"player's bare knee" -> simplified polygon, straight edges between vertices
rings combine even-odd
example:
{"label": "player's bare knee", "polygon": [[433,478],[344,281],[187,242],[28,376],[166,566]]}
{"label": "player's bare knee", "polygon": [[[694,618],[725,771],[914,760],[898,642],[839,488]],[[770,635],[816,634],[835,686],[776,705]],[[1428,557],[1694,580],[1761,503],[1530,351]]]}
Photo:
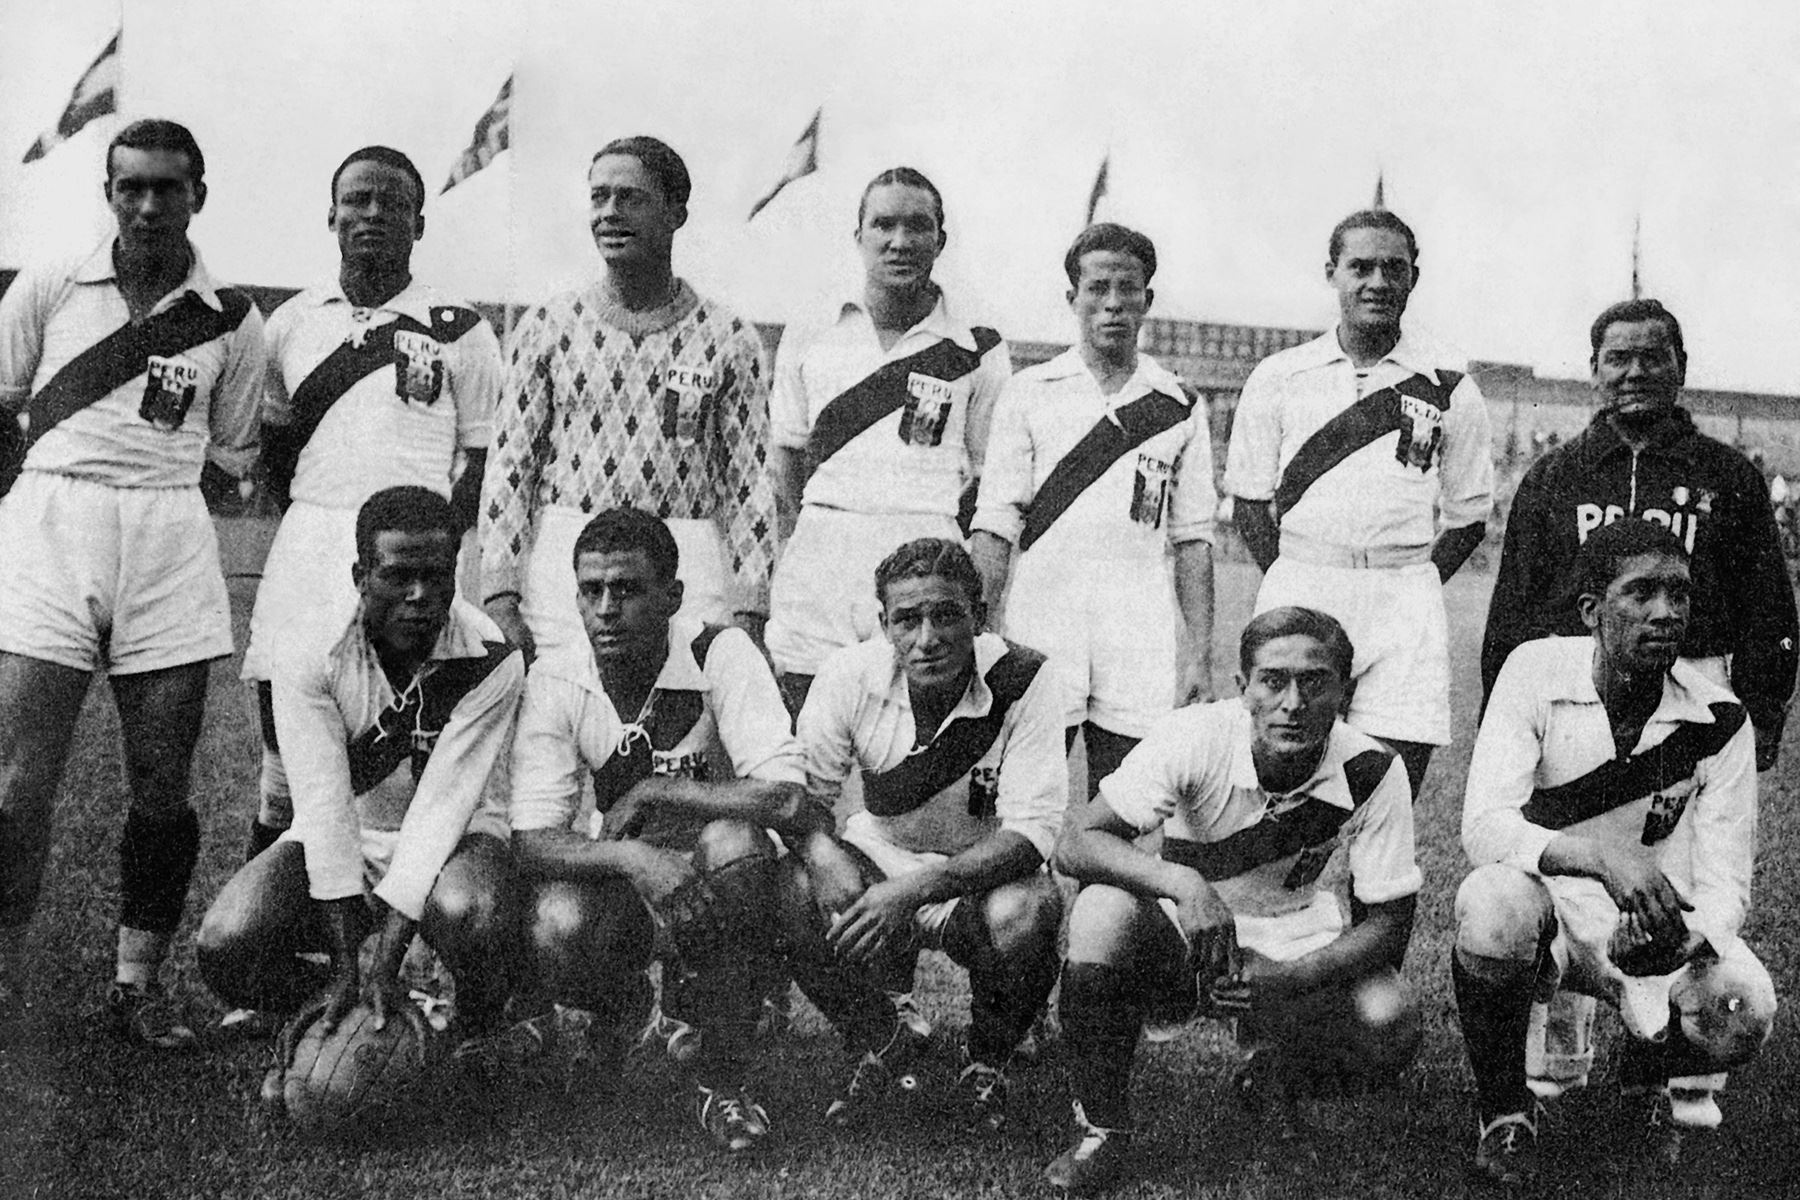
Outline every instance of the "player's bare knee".
{"label": "player's bare knee", "polygon": [[1072,962],[1117,963],[1124,961],[1136,939],[1138,925],[1149,917],[1146,901],[1112,885],[1090,884],[1079,891],[1070,910],[1067,957]]}
{"label": "player's bare knee", "polygon": [[732,819],[721,819],[706,823],[697,836],[693,862],[697,871],[715,871],[741,859],[752,857],[774,858],[774,848],[766,834],[758,827],[744,821]]}
{"label": "player's bare knee", "polygon": [[1061,922],[1062,908],[1060,895],[1048,876],[1041,873],[1003,886],[990,891],[985,901],[984,914],[993,946],[1000,955],[1007,958],[1041,951],[1053,945]]}
{"label": "player's bare knee", "polygon": [[1547,928],[1554,919],[1553,903],[1543,884],[1523,871],[1505,864],[1489,864],[1476,869],[1462,883],[1455,898],[1456,951],[1467,965],[1489,962],[1530,962],[1536,959]]}

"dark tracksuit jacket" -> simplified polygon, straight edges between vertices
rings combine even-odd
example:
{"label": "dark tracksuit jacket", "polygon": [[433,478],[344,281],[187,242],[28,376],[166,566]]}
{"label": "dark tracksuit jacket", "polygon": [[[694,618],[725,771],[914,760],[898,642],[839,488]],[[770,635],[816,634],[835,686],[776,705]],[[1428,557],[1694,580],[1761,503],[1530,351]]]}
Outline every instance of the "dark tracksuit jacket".
{"label": "dark tracksuit jacket", "polygon": [[1600,415],[1575,439],[1539,459],[1522,479],[1511,508],[1485,632],[1481,663],[1484,702],[1508,654],[1523,641],[1545,636],[1586,634],[1576,605],[1575,558],[1588,533],[1621,517],[1639,517],[1668,527],[1689,548],[1694,589],[1690,625],[1682,647],[1683,657],[1731,656],[1731,684],[1757,728],[1779,732],[1795,682],[1797,629],[1795,597],[1781,552],[1765,482],[1757,468],[1736,450],[1698,432],[1686,410],[1675,409],[1653,430],[1648,446],[1635,454]]}

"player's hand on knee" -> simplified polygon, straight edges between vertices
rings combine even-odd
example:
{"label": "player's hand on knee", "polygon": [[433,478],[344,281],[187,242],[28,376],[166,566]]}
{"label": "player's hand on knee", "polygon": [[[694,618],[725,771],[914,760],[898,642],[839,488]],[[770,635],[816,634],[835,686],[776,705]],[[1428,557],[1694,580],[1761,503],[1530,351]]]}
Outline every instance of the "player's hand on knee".
{"label": "player's hand on knee", "polygon": [[1610,856],[1601,880],[1621,914],[1621,924],[1635,921],[1634,937],[1666,947],[1679,946],[1688,939],[1684,913],[1693,910],[1693,905],[1681,895],[1655,863],[1628,853]]}
{"label": "player's hand on knee", "polygon": [[676,893],[697,880],[697,874],[684,857],[671,851],[640,843],[633,858],[632,869],[632,881],[640,896],[653,913],[665,912]]}
{"label": "player's hand on knee", "polygon": [[872,885],[834,919],[828,933],[828,940],[834,952],[845,961],[862,964],[872,961],[910,935],[919,902],[904,879],[880,881]]}
{"label": "player's hand on knee", "polygon": [[1209,987],[1212,980],[1241,973],[1241,957],[1235,935],[1235,917],[1212,886],[1194,871],[1190,885],[1175,899],[1177,904],[1176,920],[1190,947],[1190,960],[1203,987]]}
{"label": "player's hand on knee", "polygon": [[607,842],[638,838],[655,809],[654,789],[644,786],[652,780],[644,780],[635,785],[604,813],[601,838]]}
{"label": "player's hand on knee", "polygon": [[861,895],[866,887],[860,868],[844,847],[826,832],[820,831],[809,835],[801,844],[799,852],[806,865],[809,886],[819,912],[830,922],[846,911]]}

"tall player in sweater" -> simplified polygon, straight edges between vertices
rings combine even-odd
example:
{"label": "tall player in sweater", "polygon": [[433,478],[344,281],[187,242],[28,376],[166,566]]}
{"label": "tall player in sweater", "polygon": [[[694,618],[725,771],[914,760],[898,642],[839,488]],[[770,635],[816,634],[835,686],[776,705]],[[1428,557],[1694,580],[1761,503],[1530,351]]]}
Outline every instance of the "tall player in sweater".
{"label": "tall player in sweater", "polygon": [[267,325],[270,360],[264,407],[266,480],[285,512],[259,584],[242,674],[253,686],[264,744],[260,810],[251,831],[250,858],[269,845],[292,820],[292,801],[276,740],[269,680],[280,634],[298,618],[328,606],[348,616],[357,599],[351,576],[356,513],[366,498],[387,487],[418,485],[449,498],[465,527],[474,523],[501,366],[495,333],[474,309],[412,279],[409,256],[425,229],[423,180],[407,156],[385,146],[368,146],[351,153],[334,173],[326,224],[338,241],[342,261],[335,282],[303,291],[279,308]]}
{"label": "tall player in sweater", "polygon": [[679,547],[685,614],[709,621],[737,620],[760,641],[777,536],[774,492],[767,465],[769,443],[766,371],[756,329],[672,274],[672,239],[685,222],[692,181],[679,154],[654,137],[616,139],[599,150],[589,167],[590,228],[606,269],[598,282],[552,298],[526,314],[510,342],[506,382],[481,504],[483,587],[489,613],[525,650],[582,649],[587,641],[575,603],[572,545],[594,511],[621,506],[643,508],[667,521]]}

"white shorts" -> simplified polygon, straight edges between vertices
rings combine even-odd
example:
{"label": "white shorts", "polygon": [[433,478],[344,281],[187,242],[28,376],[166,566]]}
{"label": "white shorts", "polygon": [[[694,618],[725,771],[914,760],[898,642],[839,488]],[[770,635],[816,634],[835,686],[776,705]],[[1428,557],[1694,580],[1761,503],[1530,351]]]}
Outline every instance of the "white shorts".
{"label": "white shorts", "polygon": [[[873,827],[873,818],[865,812],[858,812],[848,817],[842,836],[843,840],[863,853],[889,879],[900,877],[946,861],[949,856],[939,853],[915,851],[899,847],[881,836]],[[941,949],[942,932],[962,897],[922,905],[915,915],[915,926],[920,936],[921,944],[930,949]]]}
{"label": "white shorts", "polygon": [[1353,671],[1356,685],[1347,723],[1374,737],[1444,746],[1451,741],[1448,635],[1442,588],[1435,565],[1427,563],[1385,568],[1356,568],[1317,565],[1282,556],[1269,568],[1256,599],[1256,614],[1282,606],[1304,606],[1335,617],[1345,628],[1355,649]]}
{"label": "white shorts", "polygon": [[120,675],[166,669],[228,656],[233,650],[229,603],[214,526],[198,488],[121,488],[61,474],[28,471],[21,474],[0,509],[0,650],[87,671],[102,667]]}
{"label": "white shorts", "polygon": [[266,557],[251,616],[249,639],[240,676],[246,680],[269,680],[281,633],[297,619],[308,618],[326,608],[340,611],[347,625],[359,601],[350,569],[356,557],[355,532],[358,509],[329,508],[294,500],[283,517]]}
{"label": "white shorts", "polygon": [[870,639],[880,630],[874,580],[875,569],[888,554],[910,540],[926,537],[945,538],[962,544],[962,535],[952,518],[937,515],[852,513],[815,505],[803,506],[793,536],[787,541],[773,575],[767,645],[779,672],[814,675],[832,651]]}
{"label": "white shorts", "polygon": [[1073,562],[1029,552],[1018,556],[1008,592],[1002,632],[1011,639],[1046,654],[1065,700],[1065,726],[1075,726],[1087,721],[1113,733],[1140,739],[1176,702],[1179,612],[1173,589],[1172,559],[1164,554],[1138,561],[1092,558]]}
{"label": "white shorts", "polygon": [[[1274,961],[1290,961],[1311,953],[1335,941],[1345,930],[1346,924],[1342,910],[1335,896],[1321,890],[1305,908],[1276,916],[1234,915],[1235,935],[1238,945]],[[1159,907],[1179,933],[1178,907],[1174,899],[1159,898]]]}
{"label": "white shorts", "polygon": [[[596,515],[573,509],[551,507],[537,513],[535,541],[528,562],[521,601],[521,613],[536,642],[539,655],[561,649],[588,645],[576,603],[576,587],[572,554],[579,533]],[[679,552],[678,578],[684,583],[684,598],[679,614],[715,624],[732,622],[729,564],[717,528],[711,521],[670,518],[666,520]]]}

